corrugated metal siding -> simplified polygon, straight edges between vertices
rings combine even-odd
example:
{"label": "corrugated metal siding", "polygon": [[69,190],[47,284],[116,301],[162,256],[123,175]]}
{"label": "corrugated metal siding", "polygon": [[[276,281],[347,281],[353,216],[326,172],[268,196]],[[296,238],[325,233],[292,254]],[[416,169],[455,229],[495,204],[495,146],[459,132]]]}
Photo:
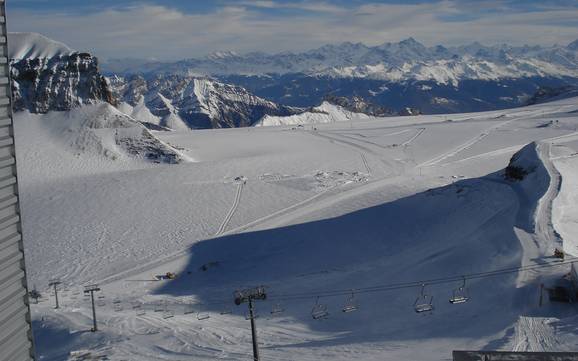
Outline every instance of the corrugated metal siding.
{"label": "corrugated metal siding", "polygon": [[19,361],[30,360],[34,358],[28,301],[28,296],[21,231],[15,155],[11,106],[11,96],[9,76],[9,70],[6,57],[7,52],[5,12],[5,0],[0,0],[0,361]]}

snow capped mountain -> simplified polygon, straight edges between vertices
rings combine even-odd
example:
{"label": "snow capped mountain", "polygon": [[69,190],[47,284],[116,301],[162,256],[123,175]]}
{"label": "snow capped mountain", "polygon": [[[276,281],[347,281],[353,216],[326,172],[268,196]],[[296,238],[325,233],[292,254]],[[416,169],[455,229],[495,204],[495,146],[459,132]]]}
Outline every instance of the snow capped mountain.
{"label": "snow capped mountain", "polygon": [[39,58],[51,58],[57,56],[61,56],[70,55],[76,52],[64,44],[48,38],[38,33],[20,32],[8,33],[8,57],[15,60]]}
{"label": "snow capped mountain", "polygon": [[355,118],[357,120],[367,119],[370,117],[365,114],[348,110],[341,106],[324,101],[321,105],[302,113],[289,116],[274,116],[266,115],[254,126],[269,126],[292,125],[319,124],[350,121]]}
{"label": "snow capped mountain", "polygon": [[14,99],[14,107],[16,111],[26,109],[34,113],[45,113],[51,110],[67,110],[83,104],[93,104],[104,101],[114,103],[105,78],[99,72],[97,59],[90,54],[73,51],[65,45],[47,38],[39,34],[29,33],[9,34],[10,50],[9,52]]}
{"label": "snow capped mountain", "polygon": [[370,47],[360,43],[344,43],[336,45],[326,45],[316,49],[300,53],[287,52],[276,54],[252,53],[241,55],[230,52],[218,52],[201,59],[190,59],[172,63],[150,63],[132,70],[138,72],[188,74],[214,76],[236,74],[251,75],[303,73],[313,76],[322,76],[364,78],[395,81],[422,80],[433,80],[441,84],[458,84],[461,80],[472,79],[490,80],[538,76],[578,77],[578,41],[566,46],[554,46],[550,47],[530,46],[514,47],[506,45],[487,46],[477,43],[464,46],[447,48],[441,45],[428,47],[411,38],[396,43],[385,43],[378,46]]}
{"label": "snow capped mountain", "polygon": [[284,106],[255,96],[242,87],[226,84],[210,79],[179,75],[158,75],[147,80],[141,76],[134,76],[126,78],[118,77],[112,77],[110,81],[114,91],[119,98],[119,108],[135,118],[156,125],[176,129],[211,128],[223,128],[251,126],[265,115],[292,115],[302,110]]}

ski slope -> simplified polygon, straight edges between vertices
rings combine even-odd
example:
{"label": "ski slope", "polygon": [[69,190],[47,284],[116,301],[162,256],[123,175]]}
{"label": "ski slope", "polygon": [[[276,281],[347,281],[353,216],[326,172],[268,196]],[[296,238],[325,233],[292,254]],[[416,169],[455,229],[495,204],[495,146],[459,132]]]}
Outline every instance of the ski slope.
{"label": "ski slope", "polygon": [[[578,97],[524,108],[481,113],[409,117],[365,118],[296,127],[292,125],[196,131],[151,131],[156,143],[177,153],[184,161],[174,164],[157,164],[120,152],[106,130],[99,140],[122,156],[109,158],[100,148],[77,146],[85,129],[78,119],[102,118],[102,109],[85,107],[79,114],[59,113],[38,116],[16,113],[15,134],[29,283],[47,295],[38,305],[32,305],[37,350],[44,360],[103,358],[114,360],[252,360],[249,323],[244,316],[246,306],[234,306],[231,292],[240,288],[266,284],[269,300],[257,303],[259,340],[263,360],[448,360],[453,349],[478,349],[560,351],[576,349],[578,338],[573,331],[578,324],[573,305],[537,303],[541,283],[552,284],[570,270],[567,265],[485,278],[465,279],[471,298],[466,304],[452,305],[448,301],[453,289],[462,285],[461,276],[511,267],[531,267],[552,261],[551,254],[556,246],[578,256],[576,220],[576,156],[578,140]],[[434,296],[434,311],[430,314],[415,314],[413,306],[423,281],[454,276],[455,282],[426,285],[425,292]],[[82,296],[82,285],[97,281],[103,289],[97,310],[100,331],[92,334],[89,301]],[[57,276],[62,280],[61,309],[55,310],[46,281]],[[523,181],[504,179],[504,170],[515,153],[512,164],[528,171]],[[326,320],[313,320],[310,312],[318,297],[331,313]],[[340,312],[352,291],[359,307],[354,313]],[[407,282],[416,285],[388,291],[376,286]],[[176,272],[179,276],[174,281],[155,281],[155,275]],[[269,311],[279,302],[286,312],[273,316]]]}

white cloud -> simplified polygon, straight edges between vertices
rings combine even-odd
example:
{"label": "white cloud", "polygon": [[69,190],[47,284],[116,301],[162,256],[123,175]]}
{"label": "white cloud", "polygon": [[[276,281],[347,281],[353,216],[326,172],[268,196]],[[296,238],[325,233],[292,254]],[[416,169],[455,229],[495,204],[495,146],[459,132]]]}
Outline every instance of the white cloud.
{"label": "white cloud", "polygon": [[258,51],[274,52],[288,50],[305,50],[325,44],[346,41],[359,42],[374,45],[389,41],[397,41],[411,36],[429,45],[441,44],[453,45],[476,41],[487,43],[540,44],[567,43],[578,38],[577,27],[564,25],[578,20],[578,9],[545,9],[539,12],[514,13],[495,13],[470,21],[459,21],[468,12],[460,2],[446,0],[431,4],[369,4],[351,8],[339,7],[323,2],[302,2],[283,5],[302,10],[302,15],[289,17],[271,16],[260,8],[272,8],[280,4],[265,0],[251,2],[239,1],[206,14],[189,14],[163,6],[142,6],[83,14],[51,14],[16,11],[9,13],[8,23],[11,31],[30,31],[39,32],[67,44],[76,49],[90,51],[101,57],[129,57],[171,59],[198,57],[217,50],[231,50],[239,52]]}

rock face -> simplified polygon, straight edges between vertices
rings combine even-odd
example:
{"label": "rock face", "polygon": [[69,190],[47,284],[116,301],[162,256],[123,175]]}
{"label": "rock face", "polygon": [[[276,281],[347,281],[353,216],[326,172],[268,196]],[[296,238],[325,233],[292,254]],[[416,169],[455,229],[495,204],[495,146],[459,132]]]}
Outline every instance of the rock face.
{"label": "rock face", "polygon": [[326,96],[324,100],[328,102],[339,106],[345,109],[355,113],[363,113],[367,115],[380,117],[387,116],[391,116],[395,114],[393,110],[369,102],[358,96],[354,96],[350,98],[346,97],[332,96]]}
{"label": "rock face", "polygon": [[36,33],[9,33],[8,38],[10,66],[13,83],[14,111],[27,110],[33,113],[45,113],[51,110],[68,110],[83,104],[92,104],[104,101],[113,104],[114,101],[106,80],[99,71],[97,58],[87,53],[74,51],[65,45]]}
{"label": "rock face", "polygon": [[527,101],[527,105],[537,104],[560,99],[565,98],[576,96],[578,95],[578,86],[562,86],[560,87],[542,87],[537,90],[531,98]]}
{"label": "rock face", "polygon": [[400,110],[398,114],[401,116],[414,116],[422,114],[420,113],[422,112],[418,109],[409,107],[406,107],[401,110]]}
{"label": "rock face", "polygon": [[29,58],[11,61],[11,73],[13,81],[14,110],[28,110],[34,113],[45,113],[51,110],[68,110],[83,104],[92,104],[103,101],[115,104],[106,79],[98,72],[98,63],[96,58],[87,53],[73,53],[69,55],[60,55],[50,58]]}
{"label": "rock face", "polygon": [[139,75],[126,78],[118,77],[111,77],[110,82],[121,110],[137,119],[155,126],[167,127],[173,129],[220,128],[245,127],[253,125],[265,115],[275,115],[282,116],[300,113],[302,109],[279,105],[273,102],[257,97],[242,87],[226,84],[210,79],[179,75],[158,75],[147,79]]}

